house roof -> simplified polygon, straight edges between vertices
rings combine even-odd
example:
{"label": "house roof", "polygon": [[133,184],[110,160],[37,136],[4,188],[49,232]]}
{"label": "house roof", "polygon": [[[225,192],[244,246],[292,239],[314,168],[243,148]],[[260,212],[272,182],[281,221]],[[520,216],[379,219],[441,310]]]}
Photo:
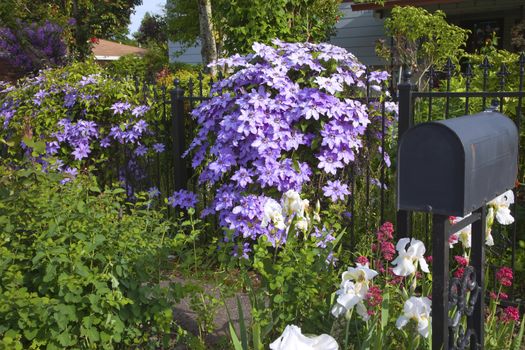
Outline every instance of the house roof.
{"label": "house roof", "polygon": [[459,3],[465,0],[385,0],[384,5],[374,3],[374,0],[370,0],[366,2],[355,2],[351,0],[343,0],[343,2],[347,2],[351,3],[352,10],[357,11],[365,10],[388,9],[392,8],[395,6],[403,6],[412,5],[421,6],[439,4],[444,4]]}
{"label": "house roof", "polygon": [[143,56],[147,51],[146,49],[128,45],[126,45],[102,39],[99,39],[97,43],[94,44],[92,51],[95,56],[96,60],[116,60],[122,56],[132,54]]}

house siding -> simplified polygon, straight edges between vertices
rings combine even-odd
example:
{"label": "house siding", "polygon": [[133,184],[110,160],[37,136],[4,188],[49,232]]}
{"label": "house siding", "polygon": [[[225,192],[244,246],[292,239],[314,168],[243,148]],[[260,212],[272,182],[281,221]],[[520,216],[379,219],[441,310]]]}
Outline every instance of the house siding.
{"label": "house siding", "polygon": [[[385,61],[379,58],[375,54],[375,44],[378,39],[385,37],[383,27],[384,20],[375,18],[373,11],[352,11],[350,4],[341,4],[340,8],[342,15],[336,26],[336,35],[330,38],[330,43],[343,47],[354,54],[363,63],[369,65],[384,65]],[[181,51],[182,47],[180,43],[172,42],[168,42],[170,62],[179,62],[197,64],[202,63],[200,50],[201,50],[200,44],[182,51],[184,52],[177,56],[177,52]]]}
{"label": "house siding", "polygon": [[336,32],[335,36],[331,37],[330,42],[335,45],[343,47],[353,54],[363,63],[367,65],[384,65],[386,62],[375,54],[375,46],[378,39],[386,39],[383,26],[385,21],[374,15],[374,11],[369,10],[365,11],[352,11],[350,4],[346,3],[339,6],[342,13],[341,18],[336,25]]}
{"label": "house siding", "polygon": [[[352,11],[350,3],[344,3],[339,6],[342,14],[341,18],[336,25],[336,34],[330,38],[330,43],[343,47],[354,54],[363,63],[369,65],[384,65],[389,63],[375,55],[375,47],[377,40],[384,39],[388,45],[391,41],[384,33],[384,17],[388,15],[389,10],[379,11],[374,15],[374,10]],[[506,50],[511,48],[510,42],[512,26],[521,20],[525,19],[525,0],[470,0],[452,4],[423,6],[431,12],[439,9],[446,13],[448,21],[458,25],[467,20],[503,19],[503,46]],[[200,49],[199,45],[189,48],[181,55],[177,57],[173,54],[176,50],[180,50],[180,44],[174,43],[169,43],[170,51],[170,62],[201,63]],[[378,18],[381,12],[383,18]]]}
{"label": "house siding", "polygon": [[[180,62],[184,63],[197,64],[202,64],[201,51],[201,45],[197,43],[195,46],[183,49],[181,44],[177,42],[172,42],[168,42],[169,55],[169,59],[171,63]],[[182,51],[182,55],[178,53]]]}

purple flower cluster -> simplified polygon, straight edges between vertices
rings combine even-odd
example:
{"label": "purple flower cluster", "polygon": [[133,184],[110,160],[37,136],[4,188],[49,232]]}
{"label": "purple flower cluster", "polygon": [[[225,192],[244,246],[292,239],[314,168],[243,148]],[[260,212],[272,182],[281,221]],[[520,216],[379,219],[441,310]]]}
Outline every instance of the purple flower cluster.
{"label": "purple flower cluster", "polygon": [[63,29],[58,25],[47,21],[42,25],[34,24],[29,24],[19,21],[17,23],[18,29],[5,28],[0,28],[0,51],[6,52],[11,63],[19,68],[28,72],[36,71],[45,66],[53,66],[66,64],[66,46],[62,39],[63,35]]}
{"label": "purple flower cluster", "polygon": [[128,143],[133,144],[137,143],[148,129],[148,123],[144,120],[141,119],[137,121],[131,121],[118,125],[111,127],[110,132],[108,136],[112,138],[122,144]]}
{"label": "purple flower cluster", "polygon": [[2,125],[4,129],[6,129],[14,115],[15,115],[16,111],[17,104],[12,101],[14,100],[10,99],[8,99],[0,105],[0,121],[2,121]]}
{"label": "purple flower cluster", "polygon": [[185,190],[181,190],[173,192],[172,196],[168,197],[168,204],[175,208],[179,207],[182,209],[194,208],[197,202],[197,197],[195,193]]}
{"label": "purple flower cluster", "polygon": [[[368,85],[379,85],[388,78],[387,72],[374,72],[367,77],[364,66],[357,61],[356,57],[344,49],[328,44],[286,43],[274,39],[273,46],[256,43],[252,46],[255,53],[244,56],[237,55],[219,60],[213,64],[230,70],[231,75],[213,86],[211,99],[203,103],[192,112],[200,128],[187,153],[192,153],[192,167],[203,167],[199,177],[200,183],[219,186],[209,212],[218,211],[221,225],[234,231],[237,236],[255,239],[259,236],[268,234],[268,229],[259,227],[255,218],[260,218],[265,197],[261,194],[265,191],[277,191],[281,193],[291,190],[302,191],[314,177],[324,174],[335,177],[341,175],[341,170],[353,162],[363,146],[362,138],[370,123],[369,106],[355,99],[346,98],[345,91],[351,90],[364,92]],[[347,186],[333,180],[326,191],[333,200],[342,199],[349,193]]]}
{"label": "purple flower cluster", "polygon": [[72,154],[75,160],[81,160],[87,157],[91,151],[90,146],[90,140],[98,138],[99,135],[96,123],[92,121],[80,120],[75,123],[71,123],[70,119],[62,119],[58,124],[62,129],[62,131],[56,132],[52,135],[56,138],[57,142],[52,141],[47,144],[47,151],[50,156],[58,152],[60,142],[61,143],[67,143],[73,150]]}
{"label": "purple flower cluster", "polygon": [[335,202],[339,200],[344,200],[347,195],[351,195],[347,185],[346,184],[342,184],[339,180],[335,180],[335,181],[328,180],[327,185],[322,188],[325,196],[330,198],[332,202]]}

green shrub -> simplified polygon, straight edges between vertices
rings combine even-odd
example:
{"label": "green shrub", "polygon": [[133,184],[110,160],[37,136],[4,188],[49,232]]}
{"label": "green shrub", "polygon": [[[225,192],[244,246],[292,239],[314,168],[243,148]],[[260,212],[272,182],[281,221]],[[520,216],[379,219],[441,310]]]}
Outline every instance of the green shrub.
{"label": "green shrub", "polygon": [[124,200],[124,190],[118,189],[101,191],[91,177],[81,177],[61,185],[61,174],[46,174],[35,168],[14,170],[1,166],[0,171],[0,349],[109,349],[154,348],[163,342],[166,347],[172,328],[171,287],[160,287],[160,268],[165,262],[170,224],[162,220],[162,214],[157,211],[143,209],[144,204],[127,204]]}
{"label": "green shrub", "polygon": [[134,76],[142,78],[146,76],[146,62],[142,58],[135,55],[126,55],[119,58],[118,60],[110,62],[107,66],[108,71],[113,75],[117,76],[122,77]]}

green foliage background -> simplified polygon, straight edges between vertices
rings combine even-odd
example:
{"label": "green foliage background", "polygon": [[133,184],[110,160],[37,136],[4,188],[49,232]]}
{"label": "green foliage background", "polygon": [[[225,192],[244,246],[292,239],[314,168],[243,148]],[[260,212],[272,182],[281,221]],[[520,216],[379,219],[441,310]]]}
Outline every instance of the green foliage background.
{"label": "green foliage background", "polygon": [[162,343],[167,344],[173,327],[172,314],[173,293],[167,288],[160,287],[160,267],[164,265],[168,250],[167,235],[170,225],[158,211],[144,209],[143,204],[126,204],[123,189],[100,189],[91,177],[83,177],[64,185],[60,185],[61,175],[44,173],[40,170],[32,167],[22,170],[15,170],[1,166],[0,175],[0,349],[108,349],[153,348]]}

